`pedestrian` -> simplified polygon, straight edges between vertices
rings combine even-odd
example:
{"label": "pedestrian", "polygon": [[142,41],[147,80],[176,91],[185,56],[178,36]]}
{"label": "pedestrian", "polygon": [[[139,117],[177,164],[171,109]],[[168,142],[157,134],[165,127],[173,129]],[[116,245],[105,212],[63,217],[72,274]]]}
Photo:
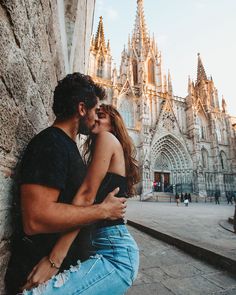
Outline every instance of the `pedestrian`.
{"label": "pedestrian", "polygon": [[215,204],[220,204],[219,199],[219,192],[217,191],[215,191]]}
{"label": "pedestrian", "polygon": [[235,206],[236,204],[236,191],[233,192],[233,198]]}
{"label": "pedestrian", "polygon": [[185,206],[188,207],[189,201],[186,197],[186,199],[184,201]]}
{"label": "pedestrian", "polygon": [[230,202],[232,206],[233,205],[232,196],[231,192],[226,192],[227,204],[230,204]]}
{"label": "pedestrian", "polygon": [[188,199],[188,195],[186,191],[184,195],[184,200]]}
{"label": "pedestrian", "polygon": [[179,202],[180,198],[178,193],[175,194],[176,205],[179,206]]}
{"label": "pedestrian", "polygon": [[[20,195],[21,207],[17,205],[19,219],[16,225],[18,229],[13,244],[13,254],[7,271],[6,280],[8,295],[13,295],[24,289],[23,294],[57,294],[64,295],[89,293],[94,295],[107,294],[124,294],[137,275],[138,259],[138,247],[124,225],[125,200],[123,196],[132,194],[132,187],[137,177],[137,166],[132,154],[133,148],[122,120],[117,113],[106,115],[104,110],[101,114],[101,118],[97,119],[98,99],[104,97],[104,91],[94,83],[90,77],[75,73],[66,76],[55,89],[53,109],[56,116],[53,126],[46,129],[36,136],[29,144],[24,155],[21,168]],[[88,158],[90,164],[86,175],[86,168],[76,145],[76,133],[87,134],[94,130],[95,135],[89,139],[86,152],[91,152]],[[92,226],[84,227],[81,231],[82,239],[78,234],[82,225],[92,224]],[[120,197],[114,197],[118,192],[117,186],[120,188]],[[36,288],[38,284],[50,279],[50,280]],[[78,264],[78,259],[84,261]],[[88,247],[83,246],[84,241]],[[96,248],[91,247],[96,243]]]}
{"label": "pedestrian", "polygon": [[181,194],[181,202],[184,202],[184,196],[182,191]]}
{"label": "pedestrian", "polygon": [[188,197],[188,199],[191,204],[192,199],[191,201],[191,194],[189,192]]}
{"label": "pedestrian", "polygon": [[157,182],[155,181],[153,181],[153,192],[155,192],[157,187]]}

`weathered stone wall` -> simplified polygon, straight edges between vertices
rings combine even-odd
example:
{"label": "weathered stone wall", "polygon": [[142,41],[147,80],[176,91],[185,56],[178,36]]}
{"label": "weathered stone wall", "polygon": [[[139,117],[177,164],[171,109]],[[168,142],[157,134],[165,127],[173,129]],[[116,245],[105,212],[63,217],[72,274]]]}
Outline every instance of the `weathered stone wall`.
{"label": "weathered stone wall", "polygon": [[33,135],[37,133],[51,123],[53,119],[53,115],[51,109],[53,91],[58,80],[65,75],[65,71],[60,34],[58,23],[58,12],[56,0],[0,0],[0,7],[0,115],[0,232],[0,294],[4,294],[4,288],[3,279],[9,255],[8,249],[9,245],[8,241],[11,234],[10,217],[10,211],[12,196],[11,190],[14,179],[14,170],[17,161],[20,157],[24,148]]}
{"label": "weathered stone wall", "polygon": [[[12,233],[10,212],[13,194],[14,178],[15,167],[26,145],[34,135],[52,123],[54,118],[51,110],[53,93],[58,80],[62,78],[72,69],[87,73],[90,38],[92,30],[95,0],[0,0],[0,295],[4,294],[4,276],[9,256],[9,239]],[[68,47],[73,48],[73,56],[69,65]],[[68,33],[66,20],[70,19],[70,29]],[[73,12],[73,16],[69,15]]]}

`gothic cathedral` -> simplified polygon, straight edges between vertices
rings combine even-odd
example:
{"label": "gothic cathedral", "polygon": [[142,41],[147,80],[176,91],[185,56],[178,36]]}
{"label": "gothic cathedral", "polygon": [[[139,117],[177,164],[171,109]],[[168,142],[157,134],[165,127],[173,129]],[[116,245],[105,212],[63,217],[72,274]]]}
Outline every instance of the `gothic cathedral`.
{"label": "gothic cathedral", "polygon": [[144,19],[143,0],[137,0],[137,11],[133,33],[121,55],[121,62],[119,74],[111,64],[112,59],[109,41],[105,43],[103,21],[101,16],[96,35],[91,41],[89,74],[99,83],[107,89],[107,103],[111,103],[117,107],[124,120],[137,149],[142,179],[138,190],[144,195],[151,191],[152,184],[155,179],[158,191],[181,192],[191,192],[202,197],[213,196],[217,192],[223,197],[236,190],[236,164],[235,129],[232,125],[232,119],[226,109],[226,103],[224,98],[220,107],[217,90],[212,79],[207,76],[199,53],[198,58],[197,78],[195,82],[188,80],[188,95],[183,98],[173,94],[170,72],[166,76],[162,71],[162,58],[154,38],[149,37]]}

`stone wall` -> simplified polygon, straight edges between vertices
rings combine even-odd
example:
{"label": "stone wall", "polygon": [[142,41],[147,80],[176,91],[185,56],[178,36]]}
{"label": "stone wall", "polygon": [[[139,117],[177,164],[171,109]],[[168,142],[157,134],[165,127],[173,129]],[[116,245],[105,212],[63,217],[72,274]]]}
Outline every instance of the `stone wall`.
{"label": "stone wall", "polygon": [[12,186],[14,179],[14,174],[15,166],[29,140],[37,133],[51,123],[53,119],[53,115],[51,109],[53,91],[58,79],[62,78],[65,74],[64,63],[61,47],[60,33],[58,27],[57,5],[55,0],[2,0],[0,6],[0,94],[0,171],[0,294],[4,294],[4,290],[3,279],[9,255],[9,238],[11,234],[11,228],[10,223],[11,217],[10,212],[12,196]]}
{"label": "stone wall", "polygon": [[[4,294],[4,285],[3,280],[9,256],[9,239],[12,233],[10,212],[13,194],[15,167],[29,141],[33,136],[53,122],[54,117],[51,109],[53,92],[58,80],[64,77],[74,66],[69,67],[68,44],[68,39],[65,21],[68,16],[68,1],[76,10],[74,21],[73,34],[78,30],[77,26],[84,28],[80,40],[79,51],[76,48],[76,44],[72,44],[74,52],[80,52],[84,48],[89,48],[89,44],[92,27],[95,0],[0,0],[0,106],[0,295]],[[88,53],[76,57],[76,63],[81,64],[80,71],[86,72],[85,66],[88,61]]]}

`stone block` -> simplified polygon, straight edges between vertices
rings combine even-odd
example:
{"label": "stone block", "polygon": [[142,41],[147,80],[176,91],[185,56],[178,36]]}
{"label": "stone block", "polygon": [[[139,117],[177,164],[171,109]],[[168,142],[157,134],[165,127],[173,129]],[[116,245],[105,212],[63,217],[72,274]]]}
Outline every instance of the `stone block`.
{"label": "stone block", "polygon": [[9,54],[13,46],[14,48],[15,44],[15,41],[14,36],[6,11],[0,5],[0,24],[1,22],[0,29],[0,41],[1,39],[0,46],[0,65],[1,63],[0,72],[2,76],[5,71],[8,63],[8,60]]}
{"label": "stone block", "polygon": [[4,241],[0,242],[0,262],[1,260],[0,267],[0,294],[3,295],[5,294],[4,285],[4,278],[8,261],[9,261],[10,254],[9,247],[9,243],[7,241]]}
{"label": "stone block", "polygon": [[19,109],[16,105],[16,104],[13,100],[9,99],[9,94],[6,88],[6,85],[2,82],[4,81],[0,79],[0,91],[1,95],[0,102],[0,114],[1,112],[0,121],[0,149],[4,149],[3,150],[8,153],[11,152],[12,149],[15,142],[15,135],[18,122],[19,118]]}
{"label": "stone block", "polygon": [[222,288],[206,279],[200,276],[197,276],[193,279],[186,278],[178,279],[180,278],[175,279],[171,278],[162,282],[165,287],[174,292],[174,294],[179,295],[208,294],[213,294],[213,293],[218,291],[222,291]]}

